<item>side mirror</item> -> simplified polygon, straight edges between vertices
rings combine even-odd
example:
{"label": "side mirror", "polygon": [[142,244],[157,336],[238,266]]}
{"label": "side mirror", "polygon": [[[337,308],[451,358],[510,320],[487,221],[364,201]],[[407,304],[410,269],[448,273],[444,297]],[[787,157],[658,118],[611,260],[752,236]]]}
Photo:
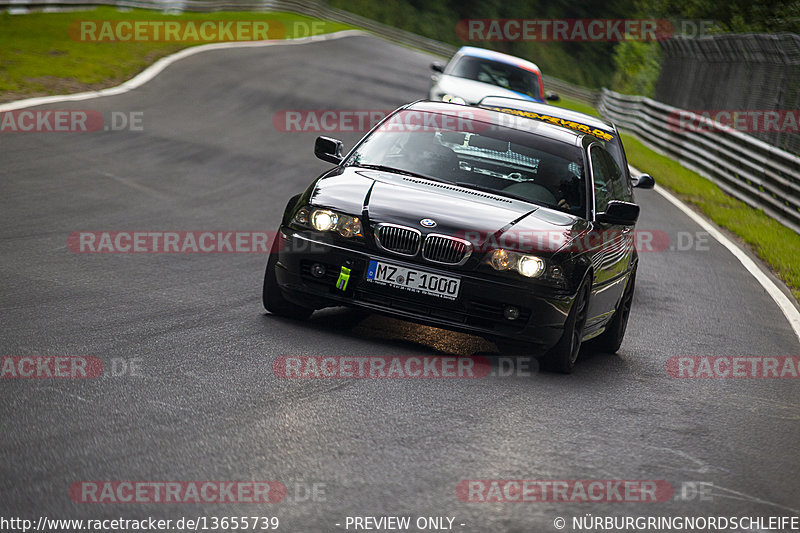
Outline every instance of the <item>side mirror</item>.
{"label": "side mirror", "polygon": [[637,188],[648,189],[652,189],[655,185],[655,180],[651,175],[647,174],[642,174],[637,177],[633,177],[633,186]]}
{"label": "side mirror", "polygon": [[444,67],[441,63],[437,62],[434,62],[430,64],[431,71],[432,70],[436,72],[443,73],[444,71]]}
{"label": "side mirror", "polygon": [[318,158],[324,161],[336,164],[342,163],[343,157],[343,143],[339,140],[321,136],[318,136],[315,142],[314,153]]}
{"label": "side mirror", "polygon": [[556,93],[550,91],[546,91],[545,94],[545,99],[548,101],[559,101],[560,99],[559,95]]}
{"label": "side mirror", "polygon": [[631,226],[635,224],[638,219],[640,208],[637,204],[617,200],[613,200],[608,203],[605,212],[597,213],[596,220],[600,222],[617,225]]}

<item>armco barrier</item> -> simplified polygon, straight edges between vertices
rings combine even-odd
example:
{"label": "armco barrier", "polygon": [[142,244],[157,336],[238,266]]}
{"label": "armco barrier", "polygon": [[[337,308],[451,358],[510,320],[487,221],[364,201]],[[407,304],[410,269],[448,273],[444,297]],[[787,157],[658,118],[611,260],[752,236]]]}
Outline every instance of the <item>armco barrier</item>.
{"label": "armco barrier", "polygon": [[604,89],[601,93],[598,108],[601,114],[614,122],[621,128],[629,130],[661,152],[716,183],[723,190],[753,207],[759,209],[800,234],[800,157],[779,149],[749,135],[693,115],[689,115],[691,124],[703,124],[704,127],[685,127],[680,118],[689,112],[644,97],[623,95]]}

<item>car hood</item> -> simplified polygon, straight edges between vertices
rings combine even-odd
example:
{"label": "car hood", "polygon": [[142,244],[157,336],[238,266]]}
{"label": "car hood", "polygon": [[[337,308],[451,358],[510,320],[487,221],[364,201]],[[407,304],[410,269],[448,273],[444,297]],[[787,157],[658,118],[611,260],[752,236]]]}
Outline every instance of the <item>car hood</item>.
{"label": "car hood", "polygon": [[532,101],[542,103],[544,100],[533,98],[526,94],[514,91],[490,84],[464,78],[447,75],[441,75],[438,84],[440,90],[444,93],[459,97],[465,100],[467,104],[476,104],[483,98],[489,96],[501,96]]}
{"label": "car hood", "polygon": [[[418,229],[424,234],[437,233],[466,238],[478,249],[486,250],[497,247],[554,253],[568,243],[587,227],[585,220],[526,202],[497,195],[423,179],[387,172],[346,167],[324,176],[315,183],[310,199],[312,205],[333,209],[352,215],[360,215],[372,227],[379,223],[394,223]],[[420,221],[424,219],[432,219],[436,223],[435,227],[424,227]]]}

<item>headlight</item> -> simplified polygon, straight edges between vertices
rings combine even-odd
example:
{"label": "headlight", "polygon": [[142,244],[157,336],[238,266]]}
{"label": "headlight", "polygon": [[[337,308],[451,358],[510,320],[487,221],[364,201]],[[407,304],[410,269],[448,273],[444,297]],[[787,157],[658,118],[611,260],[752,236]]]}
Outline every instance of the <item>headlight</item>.
{"label": "headlight", "polygon": [[309,217],[309,210],[306,208],[301,208],[295,216],[294,220],[298,223],[305,225],[308,223]]}
{"label": "headlight", "polygon": [[496,249],[488,256],[488,263],[497,271],[514,270],[525,277],[534,278],[541,276],[545,269],[545,264],[544,260],[537,256],[515,252],[511,252],[503,249]]}
{"label": "headlight", "polygon": [[337,230],[340,235],[348,238],[358,236],[358,237],[362,236],[362,227],[360,221],[357,217],[341,216],[338,221]]}
{"label": "headlight", "polygon": [[334,231],[347,238],[358,237],[363,237],[362,225],[359,218],[335,212],[331,210],[323,209],[313,209],[303,208],[298,211],[293,220],[297,224],[302,226],[309,227],[321,232],[327,232]]}
{"label": "headlight", "polygon": [[319,231],[329,231],[336,226],[338,220],[337,214],[331,211],[325,210],[314,210],[311,216],[311,223],[314,228]]}
{"label": "headlight", "polygon": [[521,255],[517,262],[516,269],[521,275],[528,277],[539,277],[544,270],[544,261],[539,257],[527,255]]}
{"label": "headlight", "polygon": [[451,95],[449,94],[444,94],[442,97],[442,101],[456,104],[465,105],[466,103],[464,99],[460,97]]}
{"label": "headlight", "polygon": [[511,254],[505,250],[499,249],[491,253],[490,262],[491,266],[496,270],[500,271],[507,270],[511,268],[513,263],[512,262]]}

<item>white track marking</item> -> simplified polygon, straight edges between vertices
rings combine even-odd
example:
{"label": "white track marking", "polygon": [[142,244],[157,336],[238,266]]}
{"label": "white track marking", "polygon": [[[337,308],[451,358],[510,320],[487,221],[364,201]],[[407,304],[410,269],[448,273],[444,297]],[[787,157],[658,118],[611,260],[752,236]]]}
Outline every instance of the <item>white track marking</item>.
{"label": "white track marking", "polygon": [[[24,108],[53,103],[86,100],[101,97],[123,94],[141,86],[154,78],[170,65],[184,58],[207,51],[225,49],[291,45],[322,41],[353,36],[368,36],[372,34],[357,30],[345,30],[338,32],[303,38],[266,41],[258,41],[215,43],[187,48],[161,59],[130,80],[118,86],[98,91],[92,91],[73,94],[32,98],[0,104],[0,112],[10,111]],[[705,230],[734,255],[746,269],[761,285],[776,303],[786,317],[799,341],[800,339],[800,312],[790,300],[748,255],[714,226],[673,195],[657,185],[655,190],[663,197]]]}

